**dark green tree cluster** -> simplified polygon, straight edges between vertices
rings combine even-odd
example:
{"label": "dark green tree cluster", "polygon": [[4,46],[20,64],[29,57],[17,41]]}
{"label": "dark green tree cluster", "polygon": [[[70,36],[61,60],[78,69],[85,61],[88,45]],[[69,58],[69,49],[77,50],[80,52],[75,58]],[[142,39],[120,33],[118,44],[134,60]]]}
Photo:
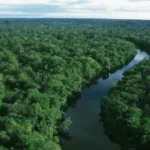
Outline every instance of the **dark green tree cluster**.
{"label": "dark green tree cluster", "polygon": [[150,60],[145,60],[144,62],[139,65],[136,66],[130,70],[124,73],[124,77],[122,81],[121,82],[120,80],[118,84],[113,86],[108,95],[108,96],[104,97],[101,104],[101,114],[102,120],[104,123],[105,130],[107,135],[109,136],[112,141],[121,145],[122,150],[150,150]]}

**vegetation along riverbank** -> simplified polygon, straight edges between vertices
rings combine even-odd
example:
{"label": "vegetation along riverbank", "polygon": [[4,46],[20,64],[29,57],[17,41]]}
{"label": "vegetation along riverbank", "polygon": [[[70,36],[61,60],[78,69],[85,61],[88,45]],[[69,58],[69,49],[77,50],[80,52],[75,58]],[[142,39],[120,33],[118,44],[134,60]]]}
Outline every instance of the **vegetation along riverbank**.
{"label": "vegetation along riverbank", "polygon": [[[71,19],[1,19],[0,22],[0,78],[0,148],[3,150],[11,149],[18,150],[22,149],[25,150],[60,150],[61,148],[59,142],[59,132],[66,129],[68,127],[69,121],[61,120],[65,113],[63,108],[67,107],[67,99],[74,93],[81,92],[82,88],[90,82],[94,78],[102,74],[106,74],[124,65],[134,57],[136,53],[134,43],[144,48],[149,52],[150,21],[109,20]],[[148,79],[145,75],[140,81],[140,86],[145,85]],[[137,120],[142,113],[140,108],[136,109],[140,109],[137,114]],[[147,71],[148,65],[143,65],[143,70]],[[148,141],[148,136],[145,136],[145,141]],[[145,107],[145,103],[141,103],[142,107]],[[130,145],[134,145],[134,141],[128,144]],[[145,131],[147,135],[149,134],[149,130]],[[143,121],[148,122],[147,118]],[[147,80],[141,80],[145,77]],[[149,63],[147,60],[145,63]]]}

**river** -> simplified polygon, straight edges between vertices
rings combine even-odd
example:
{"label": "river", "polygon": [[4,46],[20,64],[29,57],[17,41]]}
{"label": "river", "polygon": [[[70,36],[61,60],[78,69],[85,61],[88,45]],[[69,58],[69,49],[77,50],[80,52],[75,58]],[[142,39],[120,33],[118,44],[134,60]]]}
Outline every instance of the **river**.
{"label": "river", "polygon": [[73,107],[68,108],[67,112],[66,113],[66,117],[70,117],[72,121],[72,124],[69,129],[69,133],[72,138],[71,140],[67,141],[68,140],[63,140],[62,142],[63,146],[63,150],[120,150],[119,146],[114,143],[112,143],[106,135],[105,136],[103,125],[100,121],[99,112],[100,114],[100,99],[107,94],[112,85],[112,84],[116,83],[120,80],[121,80],[123,76],[123,72],[124,72],[131,68],[135,65],[139,63],[146,57],[148,57],[148,54],[137,49],[137,53],[135,57],[129,64],[118,70],[114,73],[110,74],[108,78],[104,79],[100,78],[97,82],[96,84],[84,89],[81,97]]}

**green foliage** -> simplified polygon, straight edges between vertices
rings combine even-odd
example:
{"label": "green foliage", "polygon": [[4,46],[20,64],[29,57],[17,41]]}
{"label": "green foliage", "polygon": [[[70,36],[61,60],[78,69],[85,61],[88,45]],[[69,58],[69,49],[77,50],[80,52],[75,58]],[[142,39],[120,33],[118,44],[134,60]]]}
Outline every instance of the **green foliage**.
{"label": "green foliage", "polygon": [[150,93],[149,86],[150,60],[145,60],[144,62],[128,71],[124,73],[124,77],[122,81],[119,82],[118,85],[114,86],[109,93],[108,96],[104,97],[101,104],[101,116],[107,133],[111,139],[113,141],[121,145],[122,148],[126,148],[127,150],[132,148],[138,150],[149,150],[150,144],[150,112],[149,107],[150,109],[149,97]]}
{"label": "green foliage", "polygon": [[[149,32],[149,22],[144,22],[128,21],[89,20],[76,20],[34,19],[35,20],[26,19],[22,20],[18,19],[9,19],[11,20],[0,19],[0,26],[0,83],[0,149],[36,150],[60,150],[58,134],[61,130],[66,130],[70,122],[62,119],[64,115],[64,108],[67,104],[67,98],[78,92],[81,92],[82,88],[93,79],[94,79],[101,75],[106,74],[122,66],[135,56],[135,48],[134,44],[126,40],[130,40],[135,42],[139,41],[140,37],[143,37],[144,43],[147,43],[148,36],[143,36]],[[119,116],[117,119],[130,124],[135,123],[130,128],[138,130],[141,111],[133,105],[138,99],[138,95],[142,96],[143,90],[137,85],[134,86],[139,89],[137,95],[135,89],[127,88],[133,91],[132,97],[128,96],[125,102],[115,101],[116,97],[112,97],[113,101],[111,102],[114,107],[118,108],[119,112],[115,108],[111,108],[114,115],[123,115],[128,109],[127,100],[130,100],[132,107],[130,111],[132,115],[128,114],[129,118],[123,121]],[[143,125],[145,126],[145,132],[149,132],[148,127],[148,114],[143,121]],[[146,142],[148,137],[144,134],[141,141]],[[126,98],[127,93],[122,92],[121,94]],[[107,122],[113,120],[113,118],[108,117]],[[149,89],[150,85],[146,82],[147,89]],[[148,110],[149,105],[145,105],[145,109]],[[115,131],[115,123],[111,128]],[[147,99],[144,101],[149,101],[149,95],[147,95]],[[107,106],[105,110],[109,110],[109,106]],[[133,111],[137,111],[137,113],[133,115]],[[148,71],[145,68],[144,73]],[[108,97],[106,101],[110,102]],[[123,131],[122,135],[126,135]],[[137,75],[137,78],[142,77]]]}

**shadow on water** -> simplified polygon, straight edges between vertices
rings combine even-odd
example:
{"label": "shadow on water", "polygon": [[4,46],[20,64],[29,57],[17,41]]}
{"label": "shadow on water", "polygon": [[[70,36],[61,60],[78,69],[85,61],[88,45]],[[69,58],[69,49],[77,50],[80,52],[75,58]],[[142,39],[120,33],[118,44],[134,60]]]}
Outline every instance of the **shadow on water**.
{"label": "shadow on water", "polygon": [[146,57],[148,57],[147,53],[137,50],[137,54],[135,57],[129,64],[118,70],[114,73],[108,75],[110,76],[106,79],[104,79],[100,78],[97,82],[97,84],[93,85],[88,88],[85,88],[82,92],[81,96],[78,100],[74,106],[76,107],[71,107],[67,109],[66,116],[67,118],[70,117],[72,121],[72,125],[70,126],[69,131],[68,131],[72,138],[68,141],[64,139],[61,139],[63,150],[118,150],[120,149],[118,145],[114,143],[112,143],[106,135],[105,136],[104,129],[102,124],[103,123],[98,120],[100,120],[99,116],[100,110],[100,99],[107,94],[112,85],[122,79],[123,75],[124,72],[131,68],[135,65],[139,63]]}

